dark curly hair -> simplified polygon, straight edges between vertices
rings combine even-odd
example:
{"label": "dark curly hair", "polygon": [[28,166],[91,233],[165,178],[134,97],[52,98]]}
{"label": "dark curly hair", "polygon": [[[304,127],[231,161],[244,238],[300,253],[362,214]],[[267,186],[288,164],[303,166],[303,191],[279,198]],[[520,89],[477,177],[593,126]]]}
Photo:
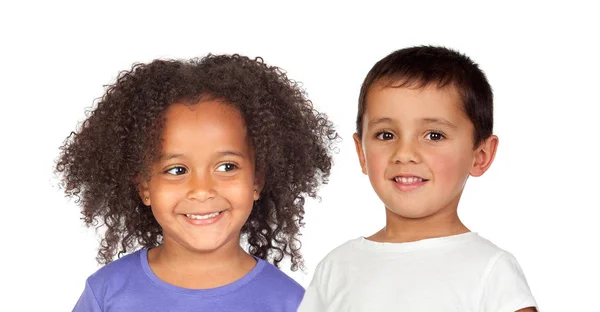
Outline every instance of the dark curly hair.
{"label": "dark curly hair", "polygon": [[241,232],[251,254],[277,265],[288,255],[291,259],[291,269],[295,271],[304,264],[300,250],[299,229],[303,224],[305,196],[315,197],[320,183],[326,183],[332,166],[331,150],[338,136],[327,116],[316,111],[297,82],[289,79],[281,69],[265,64],[261,58],[252,59],[238,55],[209,55],[203,58],[186,61],[176,60],[156,60],[148,64],[135,64],[130,71],[121,72],[115,83],[107,88],[106,92],[77,131],[72,133],[60,148],[61,152],[55,168],[62,179],[62,186],[67,196],[75,198],[82,208],[83,219],[87,226],[106,226],[97,257],[98,262],[105,264],[139,246],[150,247],[159,245],[162,240],[162,230],[149,209],[142,202],[137,191],[137,177],[148,174],[149,167],[159,156],[161,148],[160,143],[165,111],[174,102],[192,105],[204,100],[218,99],[235,106],[242,113],[255,153],[256,170],[264,175],[264,188]]}

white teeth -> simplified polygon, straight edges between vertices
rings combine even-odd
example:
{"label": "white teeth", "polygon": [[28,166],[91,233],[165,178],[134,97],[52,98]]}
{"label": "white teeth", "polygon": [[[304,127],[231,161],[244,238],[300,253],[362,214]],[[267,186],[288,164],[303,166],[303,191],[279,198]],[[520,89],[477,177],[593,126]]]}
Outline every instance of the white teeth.
{"label": "white teeth", "polygon": [[186,217],[193,219],[199,219],[199,220],[203,219],[207,219],[215,217],[221,213],[222,212],[216,212],[214,213],[207,214],[203,215],[191,214],[186,214],[185,213]]}
{"label": "white teeth", "polygon": [[407,184],[409,184],[421,182],[424,180],[422,178],[414,177],[397,177],[393,179],[398,183]]}

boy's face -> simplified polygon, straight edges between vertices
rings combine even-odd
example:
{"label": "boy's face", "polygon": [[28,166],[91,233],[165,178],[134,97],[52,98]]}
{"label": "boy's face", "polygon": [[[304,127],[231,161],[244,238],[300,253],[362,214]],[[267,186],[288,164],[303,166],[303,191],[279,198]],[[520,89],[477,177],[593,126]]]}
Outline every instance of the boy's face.
{"label": "boy's face", "polygon": [[488,168],[494,157],[498,137],[492,136],[479,147],[473,148],[473,125],[461,109],[461,100],[454,87],[439,89],[434,86],[427,86],[421,89],[384,87],[374,83],[366,98],[367,107],[363,116],[363,137],[354,136],[355,142],[363,173],[367,174],[375,191],[389,210],[400,217],[409,218],[424,218],[435,214],[443,210],[456,209],[463,189],[469,175],[479,176]]}
{"label": "boy's face", "polygon": [[154,216],[163,229],[164,244],[182,247],[188,250],[205,252],[215,250],[224,246],[238,247],[240,231],[250,214],[254,203],[260,193],[260,185],[256,183],[253,151],[248,143],[245,124],[241,115],[234,107],[215,101],[208,101],[191,106],[180,104],[172,104],[165,114],[166,121],[162,135],[162,156],[153,166],[151,179],[140,185],[140,195],[145,204],[150,206]]}

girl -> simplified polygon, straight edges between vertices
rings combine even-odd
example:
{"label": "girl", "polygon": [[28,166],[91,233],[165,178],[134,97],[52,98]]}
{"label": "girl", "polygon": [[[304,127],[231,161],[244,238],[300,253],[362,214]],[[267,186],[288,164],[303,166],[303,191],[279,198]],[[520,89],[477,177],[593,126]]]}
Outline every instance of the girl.
{"label": "girl", "polygon": [[[318,186],[326,182],[332,165],[331,144],[337,136],[326,116],[315,111],[301,89],[278,68],[266,65],[260,58],[253,60],[243,56],[209,55],[199,60],[181,61],[157,60],[149,64],[139,64],[119,76],[78,130],[66,139],[56,169],[62,176],[66,195],[78,199],[87,226],[102,224],[106,227],[97,258],[105,266],[87,279],[85,289],[73,311],[296,311],[304,292],[302,287],[275,267],[286,257],[290,258],[292,271],[302,266],[298,233],[302,224],[304,196],[315,197]],[[120,256],[141,245],[142,249],[111,262],[115,256]],[[246,241],[246,250],[239,244]]]}

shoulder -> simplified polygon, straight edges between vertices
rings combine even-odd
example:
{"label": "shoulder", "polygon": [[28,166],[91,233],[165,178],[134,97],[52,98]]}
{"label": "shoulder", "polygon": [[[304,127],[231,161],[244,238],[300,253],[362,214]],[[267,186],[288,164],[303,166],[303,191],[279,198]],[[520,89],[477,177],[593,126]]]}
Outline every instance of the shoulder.
{"label": "shoulder", "polygon": [[[484,275],[484,283],[489,285],[490,284],[497,283],[504,279],[500,277],[506,277],[511,276],[517,279],[525,279],[524,275],[517,260],[514,255],[509,252],[504,250],[500,250],[494,257],[490,259],[487,269]],[[499,276],[500,280],[497,281],[493,279],[498,278]]]}
{"label": "shoulder", "polygon": [[459,241],[450,241],[446,244],[441,245],[436,249],[440,256],[443,256],[448,264],[463,265],[467,263],[470,268],[470,271],[477,272],[480,274],[485,274],[499,259],[507,257],[512,257],[512,255],[503,249],[499,247],[490,241],[480,236],[476,233],[472,233],[469,235],[464,237],[464,239]]}
{"label": "shoulder", "polygon": [[349,261],[355,259],[358,252],[364,253],[366,251],[361,249],[364,238],[360,237],[348,241],[338,246],[329,252],[319,263],[318,267],[322,268],[327,267],[331,265],[338,265],[344,262]]}
{"label": "shoulder", "polygon": [[525,276],[515,256],[511,253],[497,247],[497,251],[489,260],[481,281],[481,310],[498,310],[515,311],[529,307],[535,307],[536,303],[532,294]]}
{"label": "shoulder", "polygon": [[131,254],[127,255],[104,266],[87,278],[87,283],[92,290],[96,293],[103,293],[102,289],[106,289],[108,285],[122,284],[127,281],[132,273],[134,273],[136,268],[140,267],[140,258],[143,251],[142,249]]}
{"label": "shoulder", "polygon": [[446,246],[444,254],[448,263],[468,263],[470,271],[477,272],[485,281],[493,272],[520,271],[516,258],[509,252],[499,247],[490,241],[482,237],[474,232],[469,238],[461,243],[454,246]]}
{"label": "shoulder", "polygon": [[254,294],[256,301],[262,301],[261,305],[265,306],[265,312],[267,306],[279,311],[296,310],[304,296],[305,290],[301,285],[278,268],[266,261],[258,258],[258,264],[261,268],[259,272],[253,280],[248,286],[252,289],[250,293]]}
{"label": "shoulder", "polygon": [[471,233],[471,234],[465,244],[461,244],[461,246],[472,251],[473,254],[490,259],[496,257],[505,252],[505,251],[487,239],[483,237],[476,233]]}
{"label": "shoulder", "polygon": [[259,259],[258,265],[263,266],[257,278],[261,283],[265,283],[282,292],[289,293],[302,296],[304,293],[304,288],[297,282],[285,273],[276,267],[272,264],[261,259]]}
{"label": "shoulder", "polygon": [[317,286],[325,284],[332,280],[337,280],[344,276],[356,271],[362,261],[366,258],[369,258],[373,255],[368,251],[370,250],[363,248],[364,238],[360,237],[348,241],[338,246],[332,250],[322,259],[320,261],[315,268],[311,284],[313,286]]}

